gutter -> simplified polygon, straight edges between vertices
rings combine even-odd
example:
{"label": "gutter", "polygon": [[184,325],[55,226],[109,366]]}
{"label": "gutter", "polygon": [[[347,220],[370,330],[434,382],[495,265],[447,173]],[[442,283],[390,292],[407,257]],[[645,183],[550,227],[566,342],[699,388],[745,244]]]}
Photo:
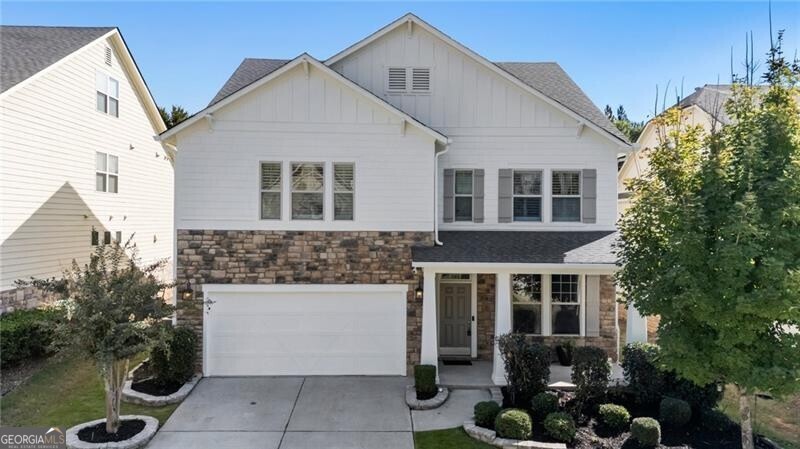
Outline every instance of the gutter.
{"label": "gutter", "polygon": [[449,151],[449,146],[452,141],[448,138],[442,151],[435,153],[434,160],[434,223],[434,245],[441,246],[444,244],[439,240],[438,211],[438,161],[440,156]]}

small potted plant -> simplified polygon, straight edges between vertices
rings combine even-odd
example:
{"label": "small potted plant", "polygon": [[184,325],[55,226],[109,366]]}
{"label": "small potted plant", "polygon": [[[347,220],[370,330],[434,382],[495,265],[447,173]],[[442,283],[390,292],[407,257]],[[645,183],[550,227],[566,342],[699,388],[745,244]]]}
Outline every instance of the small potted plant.
{"label": "small potted plant", "polygon": [[575,345],[572,340],[562,340],[556,347],[556,352],[560,365],[565,366],[571,366],[573,358],[573,353]]}

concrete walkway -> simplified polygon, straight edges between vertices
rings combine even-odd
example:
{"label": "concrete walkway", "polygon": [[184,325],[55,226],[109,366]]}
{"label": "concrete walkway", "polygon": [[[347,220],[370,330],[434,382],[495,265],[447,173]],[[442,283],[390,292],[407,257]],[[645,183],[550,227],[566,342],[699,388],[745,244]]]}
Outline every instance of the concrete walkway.
{"label": "concrete walkway", "polygon": [[413,410],[411,413],[414,431],[423,431],[444,429],[448,429],[462,426],[465,420],[472,419],[474,406],[477,402],[490,400],[491,396],[488,390],[482,389],[457,389],[451,391],[447,400],[441,407],[431,410]]}

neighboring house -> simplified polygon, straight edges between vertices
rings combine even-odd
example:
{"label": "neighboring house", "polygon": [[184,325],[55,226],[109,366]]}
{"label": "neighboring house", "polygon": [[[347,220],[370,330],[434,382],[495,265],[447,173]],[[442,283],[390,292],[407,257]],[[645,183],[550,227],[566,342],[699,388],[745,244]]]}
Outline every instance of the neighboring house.
{"label": "neighboring house", "polygon": [[617,154],[631,145],[556,63],[492,63],[410,13],[323,62],[305,53],[291,60],[245,59],[206,109],[161,135],[161,140],[177,146],[176,178],[177,278],[180,285],[178,322],[193,325],[201,337],[204,375],[278,375],[405,374],[416,363],[436,364],[442,357],[493,360],[492,382],[504,383],[504,373],[494,336],[515,331],[549,343],[567,339],[600,346],[616,357],[617,340],[615,291],[612,279],[616,260],[610,249],[615,234]]}
{"label": "neighboring house", "polygon": [[144,261],[171,258],[173,249],[173,178],[172,155],[152,136],[166,130],[153,99],[117,28],[1,26],[0,32],[0,208],[2,215],[0,230],[0,311],[34,306],[40,297],[31,288],[16,289],[15,280],[58,276],[75,260],[85,264],[96,245],[128,240],[132,236]]}

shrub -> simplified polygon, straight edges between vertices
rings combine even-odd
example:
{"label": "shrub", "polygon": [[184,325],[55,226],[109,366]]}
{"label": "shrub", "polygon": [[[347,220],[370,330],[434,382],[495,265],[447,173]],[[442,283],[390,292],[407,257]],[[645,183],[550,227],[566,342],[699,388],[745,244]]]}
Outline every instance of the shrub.
{"label": "shrub", "polygon": [[573,354],[575,346],[573,341],[568,339],[569,340],[565,340],[556,346],[556,351],[559,362],[562,366],[572,366]]}
{"label": "shrub", "polygon": [[520,407],[528,407],[533,396],[545,390],[549,382],[550,370],[550,351],[546,346],[528,342],[523,334],[505,334],[498,338],[499,350],[504,362],[507,382],[507,390],[511,404]]}
{"label": "shrub", "polygon": [[622,406],[614,404],[602,404],[599,408],[599,415],[600,421],[608,430],[615,432],[620,432],[627,429],[631,419],[630,414],[626,408]]}
{"label": "shrub", "polygon": [[575,348],[572,372],[572,381],[576,386],[576,398],[580,404],[590,404],[595,403],[604,396],[607,388],[610,375],[611,374],[606,352],[600,348],[589,346]]}
{"label": "shrub", "polygon": [[726,414],[716,409],[711,410],[705,410],[701,412],[700,421],[702,427],[708,430],[726,433],[730,433],[735,432],[738,425],[731,420]]}
{"label": "shrub", "polygon": [[155,381],[163,385],[176,384],[182,384],[191,378],[195,371],[196,344],[197,340],[195,332],[186,327],[174,327],[169,326],[164,344],[156,346],[151,350],[149,365]]}
{"label": "shrub", "polygon": [[531,412],[533,420],[538,422],[544,420],[550,413],[557,412],[559,407],[559,400],[556,395],[545,392],[534,395],[531,404]]}
{"label": "shrub", "polygon": [[639,418],[635,418],[631,425],[631,437],[642,446],[647,447],[655,447],[660,444],[661,434],[661,430],[658,421],[652,418],[643,417]]}
{"label": "shrub", "polygon": [[663,393],[663,375],[657,365],[657,358],[660,350],[656,345],[644,343],[633,343],[625,346],[622,353],[623,360],[621,364],[625,378],[636,402],[640,404],[657,404]]}
{"label": "shrub", "polygon": [[518,409],[507,409],[500,412],[496,418],[494,427],[497,435],[503,438],[507,438],[520,440],[524,440],[530,437],[532,430],[532,424],[530,416],[524,410]]}
{"label": "shrub", "polygon": [[414,368],[414,373],[416,396],[418,400],[426,400],[435,396],[438,390],[435,380],[437,367],[433,365],[416,365]]}
{"label": "shrub", "polygon": [[693,410],[699,414],[705,410],[712,410],[722,398],[722,389],[719,384],[713,382],[703,386],[696,384],[690,380],[679,377],[676,373],[672,372],[664,373],[664,389],[665,395],[684,400],[690,404]]}
{"label": "shrub", "polygon": [[494,429],[495,421],[501,410],[500,405],[493,401],[484,401],[477,403],[474,407],[474,416],[476,425],[486,428]]}
{"label": "shrub", "polygon": [[659,413],[660,422],[668,427],[679,428],[685,426],[691,420],[692,412],[691,407],[689,403],[680,399],[666,397],[660,402]]}
{"label": "shrub", "polygon": [[51,309],[31,309],[11,312],[0,317],[0,367],[8,368],[28,359],[42,356],[48,353],[53,339],[54,326],[57,312]]}
{"label": "shrub", "polygon": [[562,412],[549,413],[544,421],[544,428],[547,434],[558,441],[565,442],[570,442],[575,438],[576,432],[576,426],[574,420],[569,414]]}

